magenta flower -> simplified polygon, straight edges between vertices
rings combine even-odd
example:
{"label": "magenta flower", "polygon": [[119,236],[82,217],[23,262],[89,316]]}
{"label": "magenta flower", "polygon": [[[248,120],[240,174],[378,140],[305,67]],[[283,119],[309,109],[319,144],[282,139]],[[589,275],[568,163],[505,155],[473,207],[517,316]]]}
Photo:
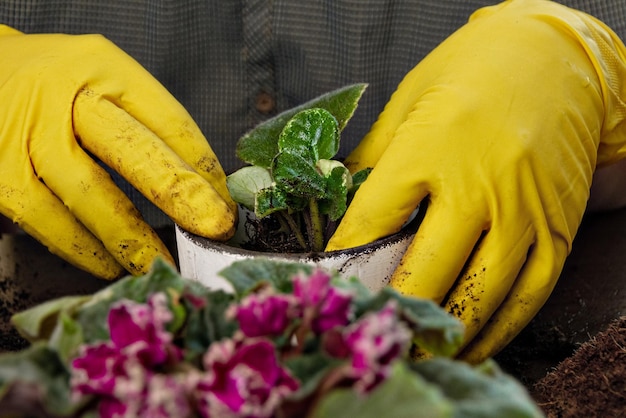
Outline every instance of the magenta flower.
{"label": "magenta flower", "polygon": [[195,370],[189,370],[184,373],[172,374],[155,374],[151,376],[146,385],[146,395],[137,416],[141,417],[160,418],[167,418],[174,417],[181,418],[193,416],[194,412],[190,400],[191,394],[197,385],[200,377],[199,371]]}
{"label": "magenta flower", "polygon": [[109,312],[108,323],[112,342],[119,350],[124,350],[127,355],[133,355],[139,358],[146,368],[165,363],[168,359],[177,358],[181,355],[172,344],[172,335],[165,330],[165,324],[172,320],[173,316],[168,308],[165,293],[157,293],[150,297],[147,305],[127,300],[122,301],[113,306]]}
{"label": "magenta flower", "polygon": [[102,418],[122,417],[131,417],[136,416],[144,400],[145,394],[145,386],[150,374],[136,358],[127,356],[117,350],[110,344],[103,344],[88,346],[83,349],[81,355],[72,362],[72,368],[71,385],[74,398],[79,401],[84,395],[96,395],[101,399],[98,406],[99,414]]}
{"label": "magenta flower", "polygon": [[345,329],[343,338],[351,353],[352,376],[358,380],[354,387],[363,391],[369,391],[388,376],[391,370],[391,363],[402,356],[408,348],[411,340],[411,331],[402,322],[398,321],[396,313],[398,304],[394,301],[389,301],[381,311],[366,314],[356,322]]}
{"label": "magenta flower", "polygon": [[278,294],[271,288],[267,288],[267,290],[254,294],[249,295],[242,300],[239,305],[233,306],[230,314],[238,320],[241,331],[248,337],[273,336],[281,335],[286,329],[293,319],[298,317],[300,313],[297,305],[297,301],[292,295]]}
{"label": "magenta flower", "polygon": [[351,295],[331,286],[330,282],[331,278],[328,274],[321,270],[316,270],[313,274],[308,277],[303,277],[299,276],[294,279],[294,286],[293,293],[304,309],[305,320],[309,319],[311,322],[311,328],[315,333],[320,334],[337,326],[342,326],[348,323],[350,311],[350,306],[352,299]]}
{"label": "magenta flower", "polygon": [[197,394],[200,412],[203,417],[241,417],[254,418],[271,417],[282,400],[298,388],[298,382],[278,363],[273,344],[265,339],[227,340],[212,344],[203,359],[206,374],[197,387]]}
{"label": "magenta flower", "polygon": [[102,418],[148,416],[160,417],[168,411],[175,411],[174,416],[184,417],[189,415],[189,408],[188,394],[191,390],[187,381],[191,375],[185,378],[186,386],[179,382],[179,377],[158,374],[155,369],[169,362],[174,363],[181,359],[181,351],[172,344],[172,335],[164,329],[165,324],[173,318],[167,306],[167,301],[163,292],[150,296],[147,305],[128,300],[120,301],[109,310],[108,321],[111,341],[81,347],[79,356],[73,360],[71,382],[73,396],[78,400],[85,395],[95,395],[99,397],[98,410]]}
{"label": "magenta flower", "polygon": [[127,378],[129,374],[127,370],[129,366],[129,358],[118,350],[112,343],[102,343],[94,345],[81,347],[80,356],[74,359],[72,363],[72,375],[71,384],[74,391],[79,394],[93,394],[113,396],[119,378]]}
{"label": "magenta flower", "polygon": [[[167,374],[154,373],[144,368],[135,358],[125,358],[117,375],[113,376],[105,390],[99,391],[87,384],[75,387],[79,392],[99,395],[98,410],[99,416],[103,418],[129,418],[144,417],[157,418],[178,417],[183,418],[192,416],[193,412],[190,397],[199,379],[199,371],[193,370],[186,371],[185,373]],[[73,383],[77,383],[75,379],[77,375],[75,373]],[[94,359],[84,358],[88,361]],[[123,358],[119,356],[116,360]]]}

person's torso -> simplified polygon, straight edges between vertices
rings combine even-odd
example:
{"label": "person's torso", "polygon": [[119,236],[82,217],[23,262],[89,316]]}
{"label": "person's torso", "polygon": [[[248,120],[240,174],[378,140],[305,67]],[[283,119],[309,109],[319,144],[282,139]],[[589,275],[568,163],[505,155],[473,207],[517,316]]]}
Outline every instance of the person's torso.
{"label": "person's torso", "polygon": [[[346,155],[366,133],[405,74],[445,38],[464,23],[476,8],[497,2],[485,0],[248,0],[190,0],[183,2],[176,0],[147,1],[133,0],[43,0],[7,1],[0,2],[0,21],[28,33],[54,32],[73,33],[101,33],[139,61],[180,100],[198,123],[227,172],[241,166],[234,152],[237,139],[254,125],[280,112],[326,92],[350,83],[366,82],[369,86],[354,117],[343,134],[340,155]],[[622,37],[626,36],[626,2],[619,0],[594,1],[572,0],[564,3],[588,12],[604,21]]]}

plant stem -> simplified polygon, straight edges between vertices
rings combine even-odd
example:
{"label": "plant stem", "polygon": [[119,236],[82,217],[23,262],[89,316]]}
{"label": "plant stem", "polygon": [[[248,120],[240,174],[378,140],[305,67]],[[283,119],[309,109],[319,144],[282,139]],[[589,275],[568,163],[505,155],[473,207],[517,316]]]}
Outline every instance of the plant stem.
{"label": "plant stem", "polygon": [[286,221],[289,227],[294,234],[299,244],[303,250],[307,250],[307,245],[303,235],[298,226],[291,215],[283,211],[279,211],[280,218]]}
{"label": "plant stem", "polygon": [[312,251],[316,252],[320,252],[324,250],[324,236],[322,224],[321,214],[320,214],[317,200],[314,197],[309,200],[310,227],[309,236],[309,240],[311,244]]}

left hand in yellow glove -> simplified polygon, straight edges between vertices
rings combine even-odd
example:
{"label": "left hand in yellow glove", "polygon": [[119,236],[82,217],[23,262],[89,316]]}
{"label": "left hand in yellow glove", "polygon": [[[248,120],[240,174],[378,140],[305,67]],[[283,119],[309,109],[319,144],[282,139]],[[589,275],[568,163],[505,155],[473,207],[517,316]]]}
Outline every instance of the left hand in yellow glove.
{"label": "left hand in yellow glove", "polygon": [[141,216],[128,197],[118,188],[96,159],[116,171],[178,224],[189,231],[215,239],[225,240],[233,234],[237,209],[227,190],[225,175],[213,151],[188,112],[148,71],[112,43],[99,35],[25,34],[0,24],[0,51],[3,57],[0,71],[0,212],[59,256],[98,277],[113,279],[125,273],[140,274],[148,270],[157,256],[174,263],[168,249]]}
{"label": "left hand in yellow glove", "polygon": [[421,227],[392,278],[391,285],[406,294],[429,298],[440,302],[466,324],[466,345],[459,356],[473,362],[481,361],[503,348],[532,318],[548,298],[561,271],[586,206],[595,165],[616,161],[625,151],[626,49],[617,36],[605,25],[590,16],[549,1],[535,0],[514,0],[475,12],[470,22],[447,39],[405,77],[371,131],[346,161],[351,170],[375,167],[358,192],[329,245],[328,250],[358,246],[397,231],[420,202],[428,195],[428,206]]}

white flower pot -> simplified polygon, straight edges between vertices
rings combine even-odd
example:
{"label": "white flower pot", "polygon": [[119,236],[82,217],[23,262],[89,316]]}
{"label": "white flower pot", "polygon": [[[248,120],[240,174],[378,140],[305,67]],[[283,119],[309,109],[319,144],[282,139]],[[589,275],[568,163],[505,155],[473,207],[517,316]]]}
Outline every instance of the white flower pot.
{"label": "white flower pot", "polygon": [[415,216],[400,232],[365,245],[349,249],[329,252],[313,253],[279,253],[250,251],[239,247],[244,229],[245,215],[242,215],[236,235],[226,243],[217,242],[191,233],[176,225],[176,236],[181,276],[197,280],[209,287],[232,291],[230,284],[217,273],[236,261],[260,257],[293,262],[301,262],[325,268],[331,271],[337,271],[344,277],[357,276],[366,287],[375,292],[387,285],[393,272],[399,263],[405,251],[415,235],[419,222]]}

